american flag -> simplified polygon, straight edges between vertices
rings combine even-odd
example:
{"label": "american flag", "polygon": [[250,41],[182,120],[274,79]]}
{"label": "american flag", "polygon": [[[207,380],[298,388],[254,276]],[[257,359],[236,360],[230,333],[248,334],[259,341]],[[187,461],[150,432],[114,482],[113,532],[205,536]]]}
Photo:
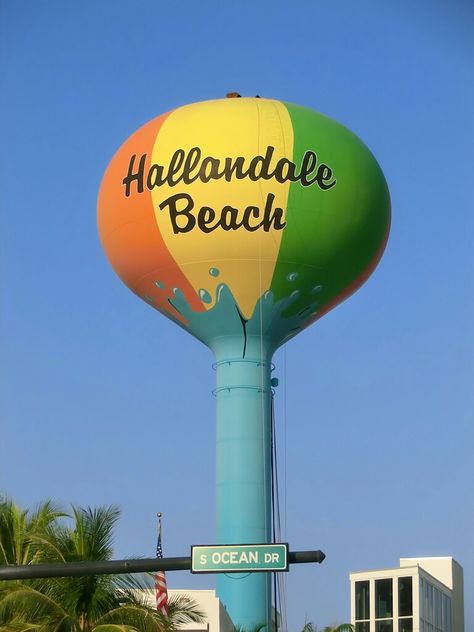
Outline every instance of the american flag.
{"label": "american flag", "polygon": [[[155,575],[155,585],[156,609],[164,615],[169,616],[168,596],[167,589],[166,579],[164,571],[158,571]],[[161,539],[161,519],[159,516],[158,527],[158,535],[156,551],[156,556],[159,560],[163,558]]]}

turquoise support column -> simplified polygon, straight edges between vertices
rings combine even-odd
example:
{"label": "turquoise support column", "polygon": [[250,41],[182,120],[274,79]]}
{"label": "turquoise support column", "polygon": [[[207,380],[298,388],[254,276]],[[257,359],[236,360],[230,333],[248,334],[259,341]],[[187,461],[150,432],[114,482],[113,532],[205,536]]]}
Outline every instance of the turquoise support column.
{"label": "turquoise support column", "polygon": [[[217,410],[217,432],[216,445],[217,455],[216,482],[217,540],[218,544],[263,543],[271,542],[271,387],[270,382],[271,360],[260,337],[247,338],[245,353],[242,358],[242,337],[219,339],[215,345],[217,382],[216,390]],[[217,594],[227,609],[234,624],[249,630],[262,624],[270,631],[271,603],[271,573],[234,574],[217,575]]]}

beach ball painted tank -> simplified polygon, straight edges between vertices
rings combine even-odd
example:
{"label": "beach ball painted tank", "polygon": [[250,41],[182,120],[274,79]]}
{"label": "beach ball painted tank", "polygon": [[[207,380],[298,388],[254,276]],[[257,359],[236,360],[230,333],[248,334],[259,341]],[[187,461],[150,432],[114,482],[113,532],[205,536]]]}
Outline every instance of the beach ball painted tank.
{"label": "beach ball painted tank", "polygon": [[237,98],[206,101],[180,107],[150,121],[133,134],[115,154],[104,176],[98,200],[98,222],[101,241],[110,263],[127,286],[147,303],[214,349],[220,337],[240,331],[262,335],[272,350],[298,333],[358,289],[372,272],[384,250],[390,226],[390,200],[385,178],[371,151],[352,132],[334,120],[305,107],[271,99]]}

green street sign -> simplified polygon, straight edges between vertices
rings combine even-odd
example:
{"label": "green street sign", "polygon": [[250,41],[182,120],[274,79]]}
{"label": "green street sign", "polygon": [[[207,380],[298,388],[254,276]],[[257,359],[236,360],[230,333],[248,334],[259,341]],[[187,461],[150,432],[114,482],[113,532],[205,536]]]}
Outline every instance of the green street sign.
{"label": "green street sign", "polygon": [[288,571],[288,544],[284,543],[277,544],[231,545],[191,546],[191,573],[216,573]]}

